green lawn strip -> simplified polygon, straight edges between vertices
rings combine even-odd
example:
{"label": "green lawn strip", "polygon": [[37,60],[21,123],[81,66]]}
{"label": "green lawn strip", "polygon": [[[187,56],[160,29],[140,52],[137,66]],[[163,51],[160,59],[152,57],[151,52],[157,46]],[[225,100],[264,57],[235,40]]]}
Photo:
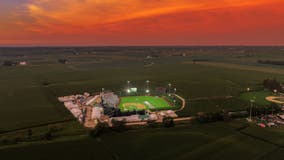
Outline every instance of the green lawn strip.
{"label": "green lawn strip", "polygon": [[257,105],[261,105],[263,106],[271,104],[272,103],[268,102],[265,98],[268,96],[270,96],[273,94],[269,91],[258,91],[254,92],[249,92],[243,93],[240,95],[240,99],[248,102],[249,104],[250,100],[254,99],[255,100],[255,104]]}

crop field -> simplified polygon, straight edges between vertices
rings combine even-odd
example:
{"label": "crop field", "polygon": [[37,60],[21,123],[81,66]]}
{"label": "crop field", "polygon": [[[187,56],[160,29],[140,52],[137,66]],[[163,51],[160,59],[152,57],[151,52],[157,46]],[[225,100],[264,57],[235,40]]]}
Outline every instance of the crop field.
{"label": "crop field", "polygon": [[[231,55],[212,53],[210,49],[202,54],[198,54],[186,57],[177,57],[165,56],[159,53],[157,58],[151,59],[155,64],[150,67],[144,67],[143,59],[148,54],[148,50],[138,55],[129,53],[122,51],[113,52],[101,51],[97,51],[96,54],[87,54],[82,48],[82,54],[77,55],[66,53],[62,53],[56,50],[40,48],[41,49],[31,49],[1,50],[0,56],[2,61],[12,59],[19,60],[22,54],[31,64],[27,66],[4,67],[0,66],[1,81],[0,92],[1,99],[0,104],[0,130],[4,131],[6,130],[54,121],[67,119],[72,117],[65,109],[63,105],[57,101],[57,97],[72,94],[88,92],[95,92],[101,89],[102,87],[110,90],[119,91],[125,87],[126,80],[131,80],[136,87],[145,87],[145,80],[151,80],[151,86],[164,87],[170,82],[177,88],[177,93],[192,103],[178,114],[185,116],[192,115],[202,111],[218,111],[223,109],[232,110],[244,108],[250,103],[239,103],[237,98],[240,92],[244,92],[247,87],[255,89],[261,88],[260,85],[264,79],[269,77],[284,81],[284,75],[270,72],[266,70],[275,70],[275,66],[259,66],[267,68],[262,73],[257,70],[244,69],[246,65],[240,63],[245,60],[236,55]],[[198,63],[194,64],[188,62],[193,59],[203,59],[206,54],[206,60],[215,61],[222,59],[222,63],[238,63],[244,67],[208,66]],[[261,53],[255,53],[255,56],[251,56],[246,60],[251,66],[259,67],[253,63],[258,57],[275,59],[282,54],[280,53],[266,55]],[[57,62],[58,58],[67,58],[70,62],[64,65]],[[223,98],[217,99],[210,99],[216,97],[234,96],[230,99]],[[284,68],[278,67],[276,69],[284,72]],[[201,100],[193,100],[197,98],[201,98]]]}
{"label": "crop field", "polygon": [[151,96],[130,96],[128,97],[121,97],[121,101],[120,102],[119,107],[123,112],[127,111],[144,110],[159,110],[170,109],[174,107],[170,105],[165,98],[161,97]]}
{"label": "crop field", "polygon": [[[123,132],[118,132],[104,135],[97,138],[87,138],[76,140],[66,141],[42,145],[28,146],[24,148],[15,148],[0,150],[0,154],[2,158],[17,159],[21,158],[26,159],[52,159],[52,155],[57,155],[58,159],[64,158],[71,159],[127,159],[125,160],[135,159],[139,160],[146,159],[176,159],[180,160],[187,159],[222,159],[226,158],[234,160],[242,159],[263,160],[272,160],[284,154],[279,151],[284,150],[276,144],[271,143],[271,142],[242,133],[239,129],[245,125],[241,122],[232,122],[228,123],[222,122],[217,123],[203,124],[186,124],[172,128],[159,128],[131,130]],[[269,131],[269,136],[273,139],[277,140],[277,136],[274,136],[274,131]]]}
{"label": "crop field", "polygon": [[[269,130],[261,135],[263,130],[248,128],[240,132],[228,122],[197,125],[192,124],[170,128],[157,128],[153,129],[147,128],[131,131],[110,133],[98,138],[84,138],[80,140],[74,140],[64,134],[73,135],[73,132],[83,133],[79,123],[69,122],[73,117],[64,107],[62,103],[58,102],[56,97],[86,92],[93,93],[99,91],[103,88],[117,92],[122,91],[126,86],[126,81],[130,80],[132,85],[138,88],[145,88],[145,80],[151,80],[150,88],[165,87],[171,82],[173,87],[177,88],[177,94],[184,98],[187,106],[180,112],[176,112],[180,116],[192,116],[199,112],[209,112],[242,110],[250,105],[249,100],[254,97],[259,105],[267,105],[264,97],[270,94],[263,90],[262,84],[263,80],[269,78],[284,82],[284,67],[267,64],[260,64],[256,62],[260,59],[265,60],[275,60],[283,58],[284,52],[278,48],[238,47],[233,48],[221,47],[155,48],[130,48],[106,48],[97,48],[30,48],[0,49],[0,63],[6,60],[27,60],[30,64],[26,66],[0,66],[0,132],[15,139],[27,136],[26,130],[32,128],[35,139],[42,136],[48,129],[49,124],[63,121],[70,124],[55,135],[56,139],[63,135],[65,142],[49,142],[45,141],[36,145],[28,145],[24,147],[4,149],[0,149],[0,157],[12,157],[8,159],[53,159],[49,156],[56,155],[71,159],[84,157],[88,159],[196,159],[225,159],[276,159],[283,154],[282,141],[275,136],[283,134],[283,129],[277,130]],[[164,106],[165,101],[147,100],[153,106]],[[69,63],[63,64],[58,63],[58,59],[67,59]],[[127,103],[134,101],[124,97],[123,101]],[[134,99],[135,103],[143,103],[145,100],[139,98],[138,102]],[[182,53],[187,53],[186,57],[176,56]],[[6,143],[5,136],[0,134],[2,145],[2,138]],[[248,87],[255,91],[246,93]],[[13,130],[23,129],[20,134]],[[148,59],[144,58],[150,55],[154,58]],[[43,128],[37,129],[33,128],[38,125]],[[266,143],[270,140],[274,143]],[[134,106],[127,109],[134,109]],[[76,49],[76,54],[72,51]]]}

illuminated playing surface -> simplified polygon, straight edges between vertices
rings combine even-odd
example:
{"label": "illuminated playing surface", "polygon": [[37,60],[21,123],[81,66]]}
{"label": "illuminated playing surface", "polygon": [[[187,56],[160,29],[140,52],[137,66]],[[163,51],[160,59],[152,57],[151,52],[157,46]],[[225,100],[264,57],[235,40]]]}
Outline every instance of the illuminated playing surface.
{"label": "illuminated playing surface", "polygon": [[122,111],[126,111],[143,110],[152,110],[156,109],[160,110],[167,109],[173,108],[172,107],[165,99],[161,97],[147,96],[132,96],[128,97],[121,97],[121,101],[119,105],[119,107],[121,110]]}

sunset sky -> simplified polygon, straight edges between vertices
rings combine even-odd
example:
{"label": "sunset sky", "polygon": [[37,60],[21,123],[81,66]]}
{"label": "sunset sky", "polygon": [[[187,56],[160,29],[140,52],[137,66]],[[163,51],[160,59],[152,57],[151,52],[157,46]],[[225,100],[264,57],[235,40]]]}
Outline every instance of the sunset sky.
{"label": "sunset sky", "polygon": [[118,45],[130,46],[131,45],[284,45],[284,0],[0,0],[0,46],[64,46],[68,45],[85,46]]}

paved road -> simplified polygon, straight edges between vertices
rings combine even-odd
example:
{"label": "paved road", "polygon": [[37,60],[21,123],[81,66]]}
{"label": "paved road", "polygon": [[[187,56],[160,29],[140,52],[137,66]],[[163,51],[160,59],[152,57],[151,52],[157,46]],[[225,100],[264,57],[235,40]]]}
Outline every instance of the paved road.
{"label": "paved road", "polygon": [[182,111],[185,107],[186,105],[185,99],[176,94],[173,94],[182,101],[182,105],[180,109],[179,107],[178,111],[177,109],[176,112]]}

